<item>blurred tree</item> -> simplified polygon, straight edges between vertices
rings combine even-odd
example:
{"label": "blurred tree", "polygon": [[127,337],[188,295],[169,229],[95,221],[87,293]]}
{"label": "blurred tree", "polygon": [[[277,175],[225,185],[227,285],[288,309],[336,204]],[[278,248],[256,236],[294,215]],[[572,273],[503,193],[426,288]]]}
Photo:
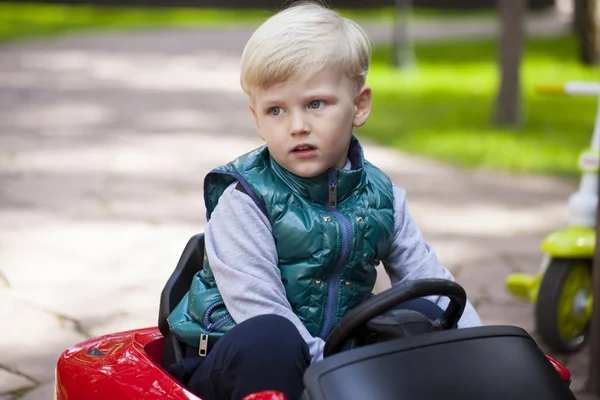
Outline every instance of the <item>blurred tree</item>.
{"label": "blurred tree", "polygon": [[580,55],[581,61],[585,64],[600,64],[600,0],[576,0],[574,3],[574,29],[580,45]]}
{"label": "blurred tree", "polygon": [[499,60],[500,78],[500,84],[495,107],[495,124],[501,126],[517,126],[521,120],[520,66],[524,39],[524,19],[526,7],[526,0],[498,0],[500,24]]}
{"label": "blurred tree", "polygon": [[415,65],[414,58],[413,42],[411,37],[409,24],[412,13],[412,0],[395,0],[395,8],[394,15],[392,63],[396,67],[402,69],[407,69],[411,68]]}

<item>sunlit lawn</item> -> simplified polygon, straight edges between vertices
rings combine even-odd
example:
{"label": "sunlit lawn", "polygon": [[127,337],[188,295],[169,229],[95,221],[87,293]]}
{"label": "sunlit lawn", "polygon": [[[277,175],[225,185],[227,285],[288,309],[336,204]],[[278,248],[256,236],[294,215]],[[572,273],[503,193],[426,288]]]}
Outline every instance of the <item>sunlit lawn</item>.
{"label": "sunlit lawn", "polygon": [[85,30],[119,30],[149,27],[194,27],[235,26],[259,23],[271,14],[258,10],[250,11],[207,9],[169,8],[116,7],[101,7],[86,5],[76,5],[21,3],[11,3],[0,3],[0,40],[10,40],[51,35],[61,33]]}
{"label": "sunlit lawn", "polygon": [[412,72],[407,73],[394,70],[389,66],[390,48],[380,46],[376,49],[372,71],[368,79],[374,90],[374,108],[371,119],[358,133],[399,149],[463,166],[571,176],[577,173],[576,161],[580,151],[590,143],[596,108],[596,98],[539,95],[534,90],[535,84],[562,83],[568,80],[600,80],[600,69],[585,67],[579,64],[576,58],[577,47],[574,39],[573,38],[533,39],[528,40],[522,71],[524,95],[524,121],[520,129],[499,129],[491,126],[492,114],[498,82],[498,72],[496,62],[496,45],[494,41],[465,42],[437,44],[420,44],[415,48],[419,66]]}

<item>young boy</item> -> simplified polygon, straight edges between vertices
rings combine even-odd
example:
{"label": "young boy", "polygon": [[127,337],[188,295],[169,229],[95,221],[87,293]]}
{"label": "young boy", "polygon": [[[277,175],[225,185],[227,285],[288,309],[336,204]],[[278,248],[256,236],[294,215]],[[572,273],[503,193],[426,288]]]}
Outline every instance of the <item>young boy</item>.
{"label": "young boy", "polygon": [[[333,327],[347,312],[370,296],[376,280],[375,266],[382,262],[393,283],[422,278],[454,278],[441,266],[408,213],[405,191],[392,184],[385,174],[363,159],[362,150],[352,131],[366,123],[371,111],[371,89],[365,82],[370,60],[370,40],[357,24],[318,4],[300,3],[280,12],[261,25],[250,38],[242,55],[241,85],[247,95],[258,133],[267,144],[210,173],[204,185],[208,222],[205,233],[205,246],[208,286],[217,286],[230,316],[237,325],[222,337],[205,357],[193,357],[170,370],[203,399],[239,399],[252,392],[263,390],[280,390],[291,400],[299,397],[302,391],[302,375],[309,364],[322,358],[324,342]],[[434,319],[448,303],[444,297],[415,302],[415,308]],[[481,321],[471,305],[467,304],[458,328],[480,325]]]}

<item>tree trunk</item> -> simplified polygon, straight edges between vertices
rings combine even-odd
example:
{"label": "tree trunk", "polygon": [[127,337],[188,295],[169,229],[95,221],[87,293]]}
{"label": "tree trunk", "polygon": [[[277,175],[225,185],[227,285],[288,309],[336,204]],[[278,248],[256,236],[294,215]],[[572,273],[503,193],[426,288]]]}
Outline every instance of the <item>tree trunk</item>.
{"label": "tree trunk", "polygon": [[394,0],[394,6],[393,44],[392,61],[393,65],[397,68],[406,70],[414,67],[414,52],[410,29],[410,19],[412,15],[412,0]]}
{"label": "tree trunk", "polygon": [[[596,239],[595,256],[594,254],[592,275],[593,283],[592,292],[597,294],[593,296],[592,313],[589,335],[590,346],[589,355],[589,366],[587,384],[588,391],[596,396],[600,395],[600,294],[600,274],[597,272],[600,271],[600,235],[597,235]],[[600,228],[600,203],[598,203],[598,208],[596,216],[596,226]],[[598,176],[600,180],[600,169]],[[598,195],[600,196],[600,185]]]}
{"label": "tree trunk", "polygon": [[498,4],[500,17],[500,41],[499,48],[500,86],[496,102],[495,123],[500,126],[517,126],[521,121],[520,65],[524,39],[524,18],[526,7],[526,0],[498,0]]}
{"label": "tree trunk", "polygon": [[600,64],[600,0],[576,0],[574,10],[574,30],[579,42],[580,54],[580,58],[582,63],[590,65],[596,64]]}

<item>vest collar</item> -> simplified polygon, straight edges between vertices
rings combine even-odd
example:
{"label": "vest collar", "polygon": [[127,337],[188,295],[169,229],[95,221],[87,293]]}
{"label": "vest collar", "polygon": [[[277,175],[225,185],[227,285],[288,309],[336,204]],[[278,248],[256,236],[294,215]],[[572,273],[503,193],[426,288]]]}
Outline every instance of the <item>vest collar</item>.
{"label": "vest collar", "polygon": [[366,185],[366,178],[363,167],[364,159],[362,148],[358,140],[353,135],[349,148],[348,155],[351,165],[351,170],[339,169],[332,169],[314,177],[310,178],[305,178],[297,176],[284,168],[280,165],[270,156],[270,165],[275,174],[281,179],[294,191],[306,198],[310,198],[313,201],[334,207],[336,205],[330,203],[330,186],[335,185],[335,197],[336,203],[340,203],[352,193],[356,191],[361,191]]}

